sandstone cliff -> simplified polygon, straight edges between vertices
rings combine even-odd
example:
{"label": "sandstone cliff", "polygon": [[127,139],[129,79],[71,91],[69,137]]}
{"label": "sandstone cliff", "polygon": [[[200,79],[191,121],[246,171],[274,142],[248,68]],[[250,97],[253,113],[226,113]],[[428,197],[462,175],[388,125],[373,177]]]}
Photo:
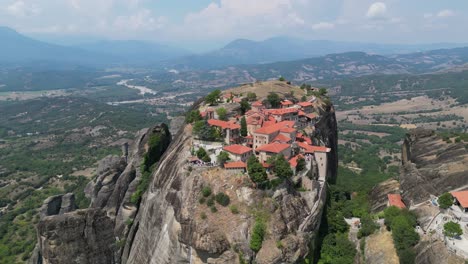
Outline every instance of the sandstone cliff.
{"label": "sandstone cliff", "polygon": [[[148,139],[152,133],[159,133],[158,128],[140,132],[130,149],[128,157],[108,157],[101,161],[96,179],[88,185],[86,191],[91,199],[91,208],[49,217],[41,221],[38,226],[41,260],[45,263],[60,263],[64,259],[69,259],[71,263],[251,263],[295,263],[308,255],[310,246],[319,228],[321,216],[326,198],[326,182],[314,176],[317,172],[299,176],[292,181],[287,181],[272,189],[262,190],[255,188],[248,176],[215,167],[207,168],[190,165],[186,160],[190,157],[193,142],[191,125],[186,125],[175,137],[152,173],[148,188],[136,204],[134,197],[143,176],[140,170],[144,155],[148,150]],[[335,180],[337,169],[337,125],[333,107],[322,104],[318,110],[321,117],[315,127],[314,140],[331,148],[326,169],[328,178]],[[215,213],[200,200],[203,186],[210,186],[214,194],[222,192],[230,196],[230,205],[236,208],[217,205]],[[261,218],[266,224],[265,238],[259,251],[255,253],[249,246],[254,223]],[[66,244],[73,239],[77,240],[68,247],[57,248],[50,245]],[[97,245],[104,245],[101,252],[94,251]]]}
{"label": "sandstone cliff", "polygon": [[466,177],[466,170],[468,167],[468,152],[463,143],[446,143],[432,131],[421,129],[417,129],[410,132],[407,136],[402,147],[402,160],[403,164],[400,178],[400,182],[402,191],[402,196],[407,205],[414,205],[425,201],[429,199],[431,194],[438,196],[442,193],[463,187],[468,185],[468,177]]}
{"label": "sandstone cliff", "polygon": [[85,187],[87,194],[91,200],[90,208],[75,211],[74,199],[72,195],[57,196],[47,199],[41,209],[41,219],[37,225],[38,239],[38,244],[36,252],[31,260],[32,263],[120,263],[121,253],[124,247],[131,223],[137,212],[139,204],[131,201],[131,198],[138,186],[142,177],[140,167],[144,155],[147,151],[149,138],[153,135],[164,135],[170,138],[170,135],[164,125],[139,131],[129,151],[125,149],[122,157],[114,156],[109,156],[100,161],[97,171],[97,177]]}
{"label": "sandstone cliff", "polygon": [[[192,168],[186,161],[190,155],[191,141],[191,126],[186,126],[184,130],[176,136],[153,175],[153,180],[134,221],[122,258],[122,263],[249,263],[254,261],[258,263],[293,263],[308,255],[309,244],[319,227],[321,215],[326,196],[326,184],[313,180],[308,191],[299,192],[290,184],[286,183],[271,191],[264,191],[253,188],[246,179],[238,175],[219,168],[207,169]],[[323,118],[318,124],[317,137],[335,150],[329,154],[328,172],[331,178],[336,177],[336,161],[337,131],[334,111],[331,106],[322,113]],[[231,204],[238,208],[239,213],[234,214],[226,207],[218,206],[218,212],[211,214],[205,205],[199,203],[201,187],[210,185],[214,193],[225,192],[231,199]],[[255,253],[248,247],[255,219],[260,215],[267,219],[266,237],[259,252]]]}

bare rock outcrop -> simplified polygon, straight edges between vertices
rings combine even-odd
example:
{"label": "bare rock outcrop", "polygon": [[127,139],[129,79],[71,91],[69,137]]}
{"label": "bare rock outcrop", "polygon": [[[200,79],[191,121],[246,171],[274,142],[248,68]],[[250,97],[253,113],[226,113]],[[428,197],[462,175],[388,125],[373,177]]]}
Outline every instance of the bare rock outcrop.
{"label": "bare rock outcrop", "polygon": [[423,129],[414,129],[407,136],[402,147],[402,162],[403,166],[400,178],[401,188],[403,192],[402,197],[407,205],[419,204],[429,199],[431,195],[438,196],[445,192],[453,190],[464,186],[468,186],[468,177],[465,176],[468,169],[468,151],[463,143],[447,143],[440,138],[435,132]]}
{"label": "bare rock outcrop", "polygon": [[64,263],[88,264],[101,263],[115,263],[114,255],[116,244],[114,234],[112,228],[112,221],[102,209],[86,209],[60,215],[52,216],[47,216],[40,221],[37,226],[38,233],[38,237],[40,244],[40,252],[42,252],[42,259],[43,263],[57,264]]}
{"label": "bare rock outcrop", "polygon": [[371,212],[375,213],[379,212],[383,210],[387,207],[388,198],[387,195],[393,193],[399,193],[400,188],[400,184],[397,180],[391,179],[389,179],[379,184],[373,188],[369,194],[370,200]]}

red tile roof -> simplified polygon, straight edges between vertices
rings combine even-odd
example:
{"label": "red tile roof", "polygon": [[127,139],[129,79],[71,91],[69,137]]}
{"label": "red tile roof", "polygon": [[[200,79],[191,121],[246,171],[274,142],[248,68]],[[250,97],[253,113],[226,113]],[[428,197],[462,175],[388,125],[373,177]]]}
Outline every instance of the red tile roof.
{"label": "red tile roof", "polygon": [[283,128],[291,128],[294,126],[295,122],[296,121],[284,121],[277,123],[273,124],[269,125],[271,124],[269,122],[265,122],[263,127],[253,132],[255,133],[262,134],[266,134],[268,135],[276,132],[282,129]]}
{"label": "red tile roof", "polygon": [[307,153],[324,152],[330,152],[331,150],[332,149],[322,146],[313,146],[303,142],[297,142],[298,146],[303,149]]}
{"label": "red tile roof", "polygon": [[266,112],[271,114],[274,115],[283,115],[293,113],[297,113],[298,111],[298,109],[294,108],[285,108],[281,109],[271,109],[265,110]]}
{"label": "red tile roof", "polygon": [[261,101],[257,101],[253,103],[252,106],[256,107],[263,106],[263,103]]}
{"label": "red tile roof", "polygon": [[289,133],[293,133],[297,131],[297,130],[291,127],[284,127],[280,129],[280,132]]}
{"label": "red tile roof", "polygon": [[228,169],[232,169],[245,168],[247,167],[246,163],[245,163],[241,161],[236,161],[238,162],[228,162],[224,164],[224,168]]}
{"label": "red tile roof", "polygon": [[276,143],[272,143],[270,144],[262,145],[255,150],[257,151],[274,153],[280,153],[291,146],[290,144]]}
{"label": "red tile roof", "polygon": [[235,94],[229,93],[227,93],[222,96],[227,99],[228,99],[235,96],[233,95]]}
{"label": "red tile roof", "polygon": [[406,208],[406,206],[402,200],[402,198],[400,194],[388,194],[389,205],[391,206],[395,206],[402,209],[405,208]]}
{"label": "red tile roof", "polygon": [[240,98],[235,98],[234,97],[233,102],[240,103],[241,103],[242,99]]}
{"label": "red tile roof", "polygon": [[306,113],[304,111],[300,110],[298,112],[299,117],[300,116],[306,116]]}
{"label": "red tile roof", "polygon": [[468,191],[459,191],[457,192],[451,192],[452,196],[454,196],[463,208],[468,208]]}
{"label": "red tile roof", "polygon": [[293,105],[293,102],[292,102],[288,100],[285,100],[281,102],[281,106],[282,105],[284,106]]}
{"label": "red tile roof", "polygon": [[298,105],[302,107],[306,107],[313,106],[313,103],[309,102],[300,102],[296,105]]}
{"label": "red tile roof", "polygon": [[237,155],[241,155],[252,151],[252,149],[248,147],[241,145],[233,144],[235,145],[230,145],[223,148],[226,151]]}
{"label": "red tile roof", "polygon": [[300,155],[297,155],[289,160],[290,165],[295,168],[297,165],[297,161],[299,158],[303,158],[303,156],[299,154]]}
{"label": "red tile roof", "polygon": [[221,120],[213,119],[209,119],[208,122],[209,125],[214,126],[220,127],[224,129],[240,129],[240,125],[230,122],[223,121]]}
{"label": "red tile roof", "polygon": [[291,138],[286,136],[282,134],[278,134],[272,141],[273,142],[277,141],[280,142],[289,143],[291,140]]}
{"label": "red tile roof", "polygon": [[317,116],[318,115],[312,113],[307,115],[306,116],[311,119],[315,119]]}

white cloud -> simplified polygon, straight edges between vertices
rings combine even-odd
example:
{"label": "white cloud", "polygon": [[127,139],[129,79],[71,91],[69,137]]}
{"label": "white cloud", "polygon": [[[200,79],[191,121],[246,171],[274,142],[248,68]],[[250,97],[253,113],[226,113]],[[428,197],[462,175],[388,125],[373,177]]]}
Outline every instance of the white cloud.
{"label": "white cloud", "polygon": [[13,16],[20,17],[32,16],[40,14],[41,10],[36,6],[32,4],[28,4],[21,0],[19,0],[14,2],[6,7],[6,11],[11,15]]}
{"label": "white cloud", "polygon": [[115,19],[114,23],[114,27],[119,30],[126,30],[147,31],[151,31],[159,29],[163,27],[167,21],[167,18],[163,17],[154,17],[151,12],[151,11],[147,9],[143,9],[136,13],[126,16],[120,16]]}
{"label": "white cloud", "polygon": [[369,6],[366,16],[367,17],[371,19],[384,19],[386,18],[387,8],[384,2],[375,2]]}
{"label": "white cloud", "polygon": [[433,14],[431,13],[426,13],[422,16],[427,19],[429,18],[432,18],[433,16]]}
{"label": "white cloud", "polygon": [[281,31],[290,28],[305,26],[305,20],[294,10],[294,5],[303,5],[305,0],[258,0],[254,1],[250,0],[221,0],[219,3],[213,2],[203,9],[198,12],[189,13],[185,18],[184,31],[190,32],[194,35],[207,34],[213,36],[226,36],[234,34],[239,35],[254,35]]}
{"label": "white cloud", "polygon": [[455,16],[455,12],[449,9],[444,9],[446,10],[442,10],[437,13],[437,17],[442,17],[440,18],[449,17]]}
{"label": "white cloud", "polygon": [[334,29],[335,25],[333,23],[325,22],[320,22],[316,24],[314,24],[312,25],[312,29],[315,30],[327,30]]}

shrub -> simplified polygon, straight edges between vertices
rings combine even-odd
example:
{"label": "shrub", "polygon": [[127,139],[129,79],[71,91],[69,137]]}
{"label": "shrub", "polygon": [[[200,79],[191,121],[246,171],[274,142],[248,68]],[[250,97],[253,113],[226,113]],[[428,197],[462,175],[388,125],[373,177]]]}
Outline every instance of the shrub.
{"label": "shrub", "polygon": [[278,80],[284,82],[285,80],[285,78],[281,76]]}
{"label": "shrub", "polygon": [[207,218],[207,216],[205,212],[202,212],[200,216],[202,218],[200,219],[204,219],[203,220]]}
{"label": "shrub", "polygon": [[282,249],[284,246],[282,242],[283,241],[276,241],[276,247],[280,249]]}
{"label": "shrub", "polygon": [[454,199],[452,195],[448,192],[441,195],[438,200],[439,206],[444,209],[446,209],[452,206],[453,204],[453,199]]}
{"label": "shrub", "polygon": [[238,208],[236,207],[238,206],[232,205],[229,207],[231,211],[231,213],[236,214],[240,213],[239,212]]}
{"label": "shrub", "polygon": [[200,197],[199,199],[199,203],[202,204],[204,204],[206,200],[205,199],[204,197]]}
{"label": "shrub", "polygon": [[360,240],[360,238],[368,236],[375,232],[378,228],[379,227],[368,214],[361,219],[361,228],[358,233],[358,237]]}
{"label": "shrub", "polygon": [[211,195],[212,193],[212,191],[210,187],[208,186],[204,186],[202,189],[202,193],[203,197],[207,197]]}
{"label": "shrub", "polygon": [[215,196],[216,202],[225,207],[230,204],[230,200],[229,196],[224,193],[220,192],[221,193],[216,194],[216,198]]}
{"label": "shrub", "polygon": [[260,220],[256,220],[252,233],[250,243],[250,247],[253,251],[258,252],[261,248],[265,233],[265,227],[264,223]]}
{"label": "shrub", "polygon": [[211,197],[207,200],[206,204],[208,204],[206,205],[210,207],[214,205],[214,199],[215,198]]}
{"label": "shrub", "polygon": [[214,205],[210,207],[210,209],[212,213],[216,213],[218,211],[216,207],[216,205],[215,207]]}

